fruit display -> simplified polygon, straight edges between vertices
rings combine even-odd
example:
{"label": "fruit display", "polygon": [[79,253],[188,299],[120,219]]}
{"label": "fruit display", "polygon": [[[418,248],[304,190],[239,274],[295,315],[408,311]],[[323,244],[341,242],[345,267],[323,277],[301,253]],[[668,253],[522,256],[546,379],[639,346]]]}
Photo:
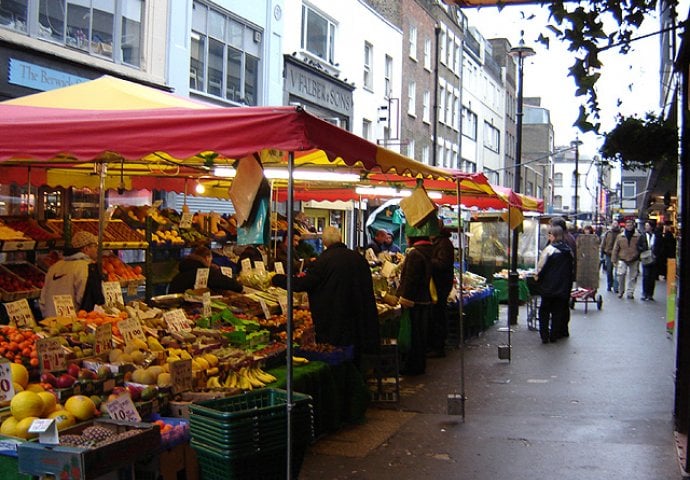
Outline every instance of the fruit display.
{"label": "fruit display", "polygon": [[42,289],[45,279],[45,275],[41,270],[26,262],[20,262],[18,263],[7,263],[0,265],[0,274],[4,276],[4,271],[6,270],[19,277],[25,281],[25,285],[29,285],[31,288]]}
{"label": "fruit display", "polygon": [[32,239],[38,242],[37,248],[43,248],[49,245],[52,245],[61,240],[61,237],[53,232],[47,230],[40,226],[36,220],[29,218],[6,218],[2,220],[6,225]]}
{"label": "fruit display", "polygon": [[[146,248],[147,245],[144,237],[139,233],[131,228],[121,220],[113,220],[105,223],[103,235],[104,248]],[[90,220],[80,219],[71,221],[72,235],[80,231],[85,231],[98,236],[99,220]],[[64,236],[64,224],[63,220],[48,220],[46,224],[52,231],[61,236]]]}
{"label": "fruit display", "polygon": [[[0,356],[6,358],[12,362],[22,365],[24,368],[32,370],[37,368],[39,364],[36,348],[36,341],[39,337],[32,329],[20,329],[10,326],[0,326]],[[27,384],[28,382],[28,373],[27,375]]]}
{"label": "fruit display", "polygon": [[13,301],[24,298],[37,298],[40,294],[40,288],[35,287],[33,282],[21,278],[4,268],[0,269],[0,300],[7,302]]}
{"label": "fruit display", "polygon": [[[172,228],[164,230],[158,230],[151,233],[151,243],[155,246],[161,247],[164,246],[181,246],[185,244],[185,241],[176,228]],[[140,235],[145,236],[145,229],[138,227],[137,231]]]}
{"label": "fruit display", "polygon": [[117,281],[121,283],[127,283],[131,281],[143,281],[145,278],[142,273],[142,268],[139,266],[131,266],[126,264],[118,257],[114,255],[104,255],[102,258],[102,270],[107,277],[107,281]]}
{"label": "fruit display", "polygon": [[0,242],[11,241],[27,241],[32,239],[22,232],[8,226],[4,221],[0,220]]}

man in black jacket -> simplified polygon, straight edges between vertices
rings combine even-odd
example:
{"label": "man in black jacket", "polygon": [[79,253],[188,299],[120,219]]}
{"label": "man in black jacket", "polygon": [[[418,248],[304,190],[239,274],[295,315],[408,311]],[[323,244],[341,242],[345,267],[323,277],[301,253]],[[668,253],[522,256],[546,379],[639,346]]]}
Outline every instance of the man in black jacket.
{"label": "man in black jacket", "polygon": [[[342,241],[340,230],[334,227],[325,227],[322,236],[322,241],[326,250],[313,262],[304,276],[292,278],[293,291],[304,291],[308,293],[310,309],[314,323],[316,339],[318,343],[327,343],[337,346],[354,346],[355,364],[359,364],[361,353],[377,353],[380,344],[378,318],[370,268],[364,257],[349,249]],[[287,279],[285,275],[275,275],[272,279],[273,285],[286,288]]]}
{"label": "man in black jacket", "polygon": [[450,232],[444,228],[441,220],[439,220],[440,231],[437,236],[432,237],[432,275],[438,295],[437,301],[432,310],[432,316],[428,331],[427,357],[444,357],[448,321],[447,316],[448,304],[447,299],[452,289],[454,280],[454,272],[455,250],[450,238]]}
{"label": "man in black jacket", "polygon": [[204,246],[196,247],[193,252],[182,260],[178,266],[179,272],[171,281],[168,288],[168,293],[183,293],[189,289],[193,289],[196,281],[197,270],[201,268],[209,268],[209,274],[207,282],[207,287],[213,291],[218,291],[227,290],[237,292],[242,292],[243,288],[241,284],[234,279],[223,274],[217,265],[211,264],[212,260],[212,253],[209,248]]}
{"label": "man in black jacket", "polygon": [[541,303],[539,309],[540,335],[543,343],[555,342],[562,336],[569,309],[569,301],[574,272],[573,267],[574,259],[571,248],[564,242],[563,229],[558,226],[551,226],[548,231],[549,243],[542,252],[538,263],[536,279],[541,297]]}

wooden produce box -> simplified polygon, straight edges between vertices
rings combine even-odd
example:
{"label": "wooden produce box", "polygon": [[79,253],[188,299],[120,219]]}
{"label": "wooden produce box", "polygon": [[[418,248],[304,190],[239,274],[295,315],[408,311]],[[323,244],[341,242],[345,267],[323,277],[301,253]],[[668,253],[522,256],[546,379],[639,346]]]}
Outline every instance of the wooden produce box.
{"label": "wooden produce box", "polygon": [[102,425],[120,432],[136,429],[138,433],[96,448],[73,447],[26,442],[18,446],[18,466],[20,473],[38,476],[53,475],[57,478],[67,480],[83,480],[92,479],[128,466],[145,457],[153,454],[160,449],[161,439],[158,425],[143,423],[132,423],[101,419],[91,422],[85,422],[65,430],[59,434],[79,434],[87,427],[95,424]]}
{"label": "wooden produce box", "polygon": [[[103,242],[103,248],[108,249],[130,249],[147,248],[148,244],[145,239],[140,233],[130,227],[121,220],[112,220],[105,223]],[[81,231],[85,231],[98,236],[99,220],[79,219],[75,220],[71,220],[72,236]],[[64,236],[64,224],[63,220],[51,220],[46,221],[47,226],[54,232],[61,236]]]}

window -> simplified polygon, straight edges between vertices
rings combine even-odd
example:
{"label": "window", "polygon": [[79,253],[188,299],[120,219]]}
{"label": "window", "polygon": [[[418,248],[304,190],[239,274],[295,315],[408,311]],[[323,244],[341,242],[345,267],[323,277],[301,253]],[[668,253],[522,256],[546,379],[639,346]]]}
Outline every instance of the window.
{"label": "window", "polygon": [[499,130],[489,123],[485,121],[484,126],[484,146],[489,149],[499,154],[500,146],[500,134]]}
{"label": "window", "polygon": [[562,209],[562,196],[558,195],[555,195],[554,198],[554,203],[553,205],[554,209]]}
{"label": "window", "polygon": [[487,178],[489,182],[495,184],[499,184],[499,173],[496,171],[485,167],[483,172]]}
{"label": "window", "polygon": [[634,199],[637,194],[636,190],[637,190],[635,181],[622,181],[622,199]]}
{"label": "window", "polygon": [[392,90],[393,63],[393,59],[390,55],[385,55],[385,60],[384,83],[384,87],[385,89],[384,94],[386,98],[390,98]]}
{"label": "window", "polygon": [[424,92],[423,97],[423,118],[422,118],[425,123],[430,123],[430,90],[429,92],[428,90]]}
{"label": "window", "polygon": [[431,69],[431,52],[432,44],[431,40],[427,38],[426,40],[425,38],[424,49],[424,68],[430,71]]}
{"label": "window", "polygon": [[202,3],[195,1],[193,5],[190,72],[190,89],[196,90],[240,104],[251,105],[258,105],[260,60],[262,37],[262,31],[223,12],[209,7]]}
{"label": "window", "polygon": [[406,152],[406,156],[410,158],[415,159],[415,143],[414,139],[409,139],[408,142]]}
{"label": "window", "polygon": [[336,25],[325,17],[306,5],[302,6],[302,29],[301,48],[331,64],[335,64],[334,55],[334,45]]}
{"label": "window", "polygon": [[416,116],[416,83],[411,81],[408,85],[408,114],[412,116]]}
{"label": "window", "polygon": [[364,48],[363,71],[363,86],[371,91],[373,84],[373,45],[365,41]]}
{"label": "window", "polygon": [[454,113],[453,115],[454,101],[453,92],[449,87],[447,90],[447,97],[444,114],[444,121],[448,126],[453,127],[454,125]]}
{"label": "window", "polygon": [[563,185],[563,174],[561,173],[555,173],[554,178],[554,187],[562,187]]}
{"label": "window", "polygon": [[422,148],[422,161],[423,163],[428,165],[430,161],[430,151],[429,145],[424,145]]}
{"label": "window", "polygon": [[63,45],[88,54],[108,59],[116,63],[139,67],[141,59],[142,21],[144,4],[144,0],[124,0],[117,2],[111,2],[88,0],[15,0],[3,2],[0,8],[0,26],[25,33],[37,38]]}
{"label": "window", "polygon": [[417,30],[416,26],[410,26],[409,33],[409,57],[415,61],[417,57]]}
{"label": "window", "polygon": [[441,63],[445,62],[446,54],[446,33],[445,28],[442,27],[439,37],[439,45],[440,49],[439,58]]}
{"label": "window", "polygon": [[371,140],[372,136],[371,138],[372,125],[371,121],[364,119],[362,125],[362,137],[367,140]]}
{"label": "window", "polygon": [[462,134],[467,137],[473,140],[477,141],[477,124],[478,122],[477,115],[469,109],[463,106],[462,111]]}
{"label": "window", "polygon": [[445,123],[446,103],[445,87],[442,83],[439,87],[439,98],[440,102],[438,114],[440,123]]}
{"label": "window", "polygon": [[459,108],[460,102],[457,90],[454,90],[452,97],[451,118],[451,127],[455,130],[459,130],[458,118]]}

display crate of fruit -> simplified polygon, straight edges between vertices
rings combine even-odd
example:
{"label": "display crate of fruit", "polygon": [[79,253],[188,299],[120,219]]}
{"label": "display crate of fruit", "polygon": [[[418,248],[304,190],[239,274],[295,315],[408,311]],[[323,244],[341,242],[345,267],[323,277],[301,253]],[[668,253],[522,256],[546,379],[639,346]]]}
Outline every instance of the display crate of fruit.
{"label": "display crate of fruit", "polygon": [[30,282],[19,277],[6,268],[0,265],[0,301],[9,302],[25,298],[30,299],[40,296],[41,289],[36,287]]}
{"label": "display crate of fruit", "polygon": [[33,250],[37,242],[23,233],[7,225],[0,219],[0,251],[4,252],[11,251],[18,251]]}
{"label": "display crate of fruit", "polygon": [[145,423],[132,423],[101,419],[97,419],[92,422],[82,423],[60,432],[60,445],[51,445],[32,442],[26,442],[18,446],[18,468],[20,473],[38,476],[53,475],[57,478],[82,479],[93,479],[130,465],[140,459],[153,454],[160,448],[161,438],[158,425]]}
{"label": "display crate of fruit", "polygon": [[35,249],[61,248],[65,244],[63,238],[59,235],[42,226],[34,219],[27,217],[7,217],[2,219],[6,225],[13,229],[22,233],[36,242]]}
{"label": "display crate of fruit", "polygon": [[25,262],[10,262],[0,265],[3,267],[22,279],[33,287],[33,288],[42,289],[45,279],[45,273],[31,263]]}
{"label": "display crate of fruit", "polygon": [[[107,249],[127,249],[146,248],[148,245],[144,236],[131,228],[121,220],[112,220],[105,223],[103,247]],[[99,220],[77,219],[79,220],[71,220],[72,236],[80,231],[85,231],[98,236]],[[47,224],[52,231],[64,237],[64,224],[63,220],[48,220]]]}

